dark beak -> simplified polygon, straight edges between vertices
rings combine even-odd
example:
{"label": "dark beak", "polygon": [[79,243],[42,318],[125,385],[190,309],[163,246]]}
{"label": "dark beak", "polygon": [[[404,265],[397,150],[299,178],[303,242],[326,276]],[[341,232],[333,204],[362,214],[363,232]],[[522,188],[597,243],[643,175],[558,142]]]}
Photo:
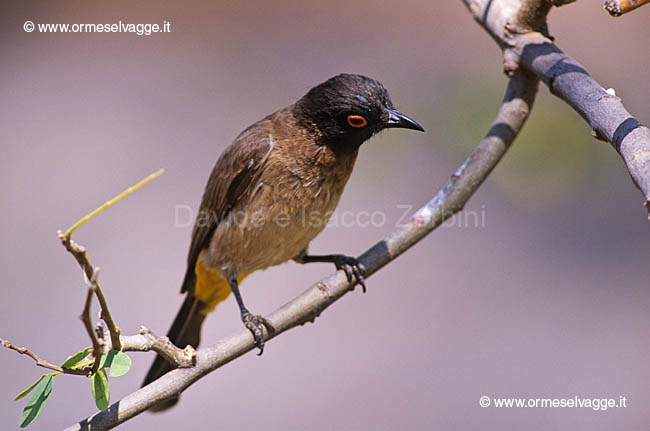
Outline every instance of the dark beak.
{"label": "dark beak", "polygon": [[386,128],[402,128],[416,130],[424,132],[424,130],[417,122],[405,115],[396,110],[388,109],[389,119],[387,123]]}

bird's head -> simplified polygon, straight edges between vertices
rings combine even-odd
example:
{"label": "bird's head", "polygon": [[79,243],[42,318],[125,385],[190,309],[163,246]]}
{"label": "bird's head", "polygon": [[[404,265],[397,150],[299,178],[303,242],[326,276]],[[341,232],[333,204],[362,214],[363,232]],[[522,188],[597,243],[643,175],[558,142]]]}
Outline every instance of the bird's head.
{"label": "bird's head", "polygon": [[314,87],[295,104],[294,113],[299,123],[319,136],[319,142],[339,150],[355,150],[366,140],[379,131],[388,128],[402,128],[425,131],[418,123],[395,109],[384,86],[376,80],[361,75],[349,74],[340,74]]}

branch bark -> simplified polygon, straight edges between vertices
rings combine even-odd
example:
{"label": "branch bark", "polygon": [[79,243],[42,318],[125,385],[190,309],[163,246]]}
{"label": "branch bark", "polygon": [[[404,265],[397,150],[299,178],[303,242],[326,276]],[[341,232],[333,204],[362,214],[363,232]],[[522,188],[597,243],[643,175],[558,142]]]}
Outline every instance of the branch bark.
{"label": "branch bark", "polygon": [[[70,235],[59,232],[59,237],[63,245],[75,258],[82,268],[89,282],[85,304],[80,318],[91,340],[93,348],[93,356],[98,360],[105,350],[138,351],[148,351],[152,350],[159,354],[175,366],[181,368],[193,366],[196,352],[191,346],[181,349],[177,347],[166,337],[157,336],[146,327],[141,326],[139,335],[127,336],[120,336],[121,331],[114,321],[109,309],[107,301],[98,282],[99,268],[94,267],[90,262],[88,255],[84,247],[71,240]],[[101,310],[101,317],[106,323],[108,330],[108,335],[100,329],[98,335],[93,327],[90,312],[93,296],[97,296]],[[92,368],[93,374],[97,371],[100,361],[96,360]],[[109,343],[107,348],[103,345]]]}
{"label": "branch bark", "polygon": [[[502,104],[495,120],[487,134],[472,154],[458,169],[444,188],[430,201],[416,212],[407,223],[376,244],[358,258],[366,268],[369,277],[420,240],[454,214],[461,210],[467,201],[480,186],[505,153],[523,126],[534,100],[538,85],[538,79],[529,73],[520,73],[510,78]],[[154,404],[179,394],[200,378],[255,348],[250,332],[246,330],[207,348],[196,351],[196,366],[172,371],[146,386],[128,395],[108,408],[71,426],[66,430],[108,430],[145,411]],[[318,282],[300,295],[271,314],[267,317],[276,330],[271,339],[290,329],[308,322],[312,322],[330,305],[352,289],[343,271],[338,272]]]}
{"label": "branch bark", "polygon": [[604,4],[604,8],[608,11],[610,15],[614,17],[618,17],[639,7],[645,4],[650,3],[650,0],[605,0]]}
{"label": "branch bark", "polygon": [[[120,329],[116,324],[108,307],[108,304],[101,288],[97,280],[97,270],[91,263],[86,252],[85,248],[76,243],[70,238],[70,230],[65,234],[59,230],[58,236],[66,250],[71,253],[82,269],[87,279],[90,284],[89,291],[96,295],[100,304],[100,317],[105,322],[109,331],[112,347],[116,350],[121,350],[120,333]],[[88,330],[84,315],[90,305],[88,302],[91,297],[87,297],[86,306],[82,315],[82,319]],[[94,349],[97,345],[92,333],[92,330],[90,330],[90,336]]]}
{"label": "branch bark", "polygon": [[507,74],[513,73],[522,68],[534,74],[548,86],[552,94],[563,100],[581,115],[589,125],[597,137],[610,143],[622,158],[634,183],[641,191],[644,197],[644,203],[650,220],[650,129],[644,126],[625,109],[620,98],[610,94],[589,75],[585,68],[559,49],[545,33],[545,23],[540,20],[540,13],[548,10],[548,0],[462,0],[477,21],[500,46],[504,51],[504,68]]}
{"label": "branch bark", "polygon": [[34,360],[38,366],[55,371],[66,374],[80,375],[84,376],[88,376],[90,372],[89,368],[87,367],[77,369],[63,368],[57,365],[53,364],[48,361],[44,360],[39,357],[33,352],[27,348],[23,347],[19,347],[13,344],[7,340],[0,339],[0,345],[1,345],[9,349],[28,356]]}
{"label": "branch bark", "polygon": [[[178,348],[166,336],[158,336],[142,325],[138,335],[120,337],[122,351],[133,351],[143,352],[154,351],[163,357],[177,368],[187,368],[195,365],[196,351],[192,346],[188,346],[184,349]],[[99,336],[90,324],[88,327],[84,321],[86,327],[93,340],[97,340],[100,346],[97,354],[93,354],[95,360],[92,366],[84,366],[80,368],[65,368],[51,363],[41,358],[29,349],[25,347],[19,347],[7,340],[0,338],[0,345],[21,354],[27,355],[35,361],[36,365],[45,368],[65,374],[79,375],[88,377],[97,372],[101,356],[105,350],[111,350],[110,338],[107,333],[99,331]],[[86,305],[93,294],[89,287]],[[85,306],[83,315],[88,313]],[[97,349],[93,345],[93,350]]]}
{"label": "branch bark", "polygon": [[80,318],[92,343],[92,354],[95,360],[90,373],[95,374],[99,369],[100,359],[104,352],[104,339],[98,336],[92,323],[91,314],[92,298],[96,295],[97,285],[98,270],[93,270],[93,278],[88,286],[86,298]]}
{"label": "branch bark", "polygon": [[159,354],[176,367],[181,368],[186,368],[195,365],[196,356],[196,352],[193,347],[188,345],[185,349],[180,349],[171,342],[168,337],[160,336],[156,335],[146,327],[141,325],[139,335],[127,336],[120,336],[122,351],[140,351],[144,352],[152,350]]}

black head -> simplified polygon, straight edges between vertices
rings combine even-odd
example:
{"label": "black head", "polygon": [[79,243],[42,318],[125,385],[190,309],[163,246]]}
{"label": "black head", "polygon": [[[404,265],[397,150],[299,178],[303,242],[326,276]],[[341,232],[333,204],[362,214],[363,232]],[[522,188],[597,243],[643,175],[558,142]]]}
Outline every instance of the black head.
{"label": "black head", "polygon": [[363,142],[379,131],[386,128],[403,128],[424,131],[422,127],[413,120],[394,109],[393,105],[386,90],[380,82],[364,76],[351,74],[340,74],[313,88],[295,104],[294,113],[300,124],[316,133],[319,137],[320,143],[328,145],[338,149],[356,150]]}

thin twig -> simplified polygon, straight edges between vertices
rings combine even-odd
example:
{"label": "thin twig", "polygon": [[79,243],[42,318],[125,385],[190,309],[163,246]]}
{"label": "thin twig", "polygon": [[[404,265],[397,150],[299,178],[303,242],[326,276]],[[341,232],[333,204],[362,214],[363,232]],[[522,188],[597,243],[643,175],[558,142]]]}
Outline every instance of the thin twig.
{"label": "thin twig", "polygon": [[604,8],[608,11],[610,15],[614,17],[618,17],[626,13],[636,9],[642,5],[650,3],[650,0],[604,0]]}
{"label": "thin twig", "polygon": [[110,336],[112,344],[115,350],[122,350],[120,338],[121,330],[116,324],[109,310],[107,301],[102,291],[97,284],[95,292],[101,307],[100,316],[102,320],[106,323]]}
{"label": "thin twig", "polygon": [[[178,348],[165,336],[158,336],[142,325],[138,335],[126,336],[121,336],[122,351],[143,352],[153,351],[162,356],[177,368],[185,368],[195,366],[196,352],[194,348],[188,345],[185,349]],[[90,306],[94,294],[92,283],[89,287],[83,312],[80,317],[93,343],[93,355],[95,359],[92,367],[86,366],[74,369],[60,367],[42,359],[27,348],[16,346],[6,340],[0,339],[0,344],[7,348],[28,356],[36,361],[36,365],[66,374],[89,376],[97,372],[103,351],[111,349],[110,339],[104,341],[106,337],[97,334],[107,334],[99,327],[94,329],[90,317]]]}
{"label": "thin twig", "polygon": [[112,347],[116,350],[121,350],[120,333],[120,329],[116,324],[111,314],[105,297],[96,277],[96,270],[92,265],[84,248],[75,242],[67,235],[60,231],[58,232],[59,238],[68,252],[70,252],[80,265],[88,281],[95,280],[94,286],[93,290],[100,304],[100,316],[106,323],[110,335]]}
{"label": "thin twig", "polygon": [[35,361],[37,366],[38,366],[65,374],[80,375],[86,376],[89,375],[89,370],[86,368],[73,369],[65,368],[60,367],[40,358],[34,353],[30,350],[24,347],[19,347],[14,345],[7,340],[0,339],[0,344],[7,348],[15,351],[21,354],[24,354],[30,357]]}
{"label": "thin twig", "polygon": [[176,346],[165,336],[158,336],[145,327],[141,325],[139,334],[131,336],[121,336],[122,351],[154,351],[160,355],[176,367],[183,368],[191,367],[195,364],[196,352],[194,348],[188,345],[184,350]]}
{"label": "thin twig", "polygon": [[104,352],[103,339],[99,338],[93,326],[91,315],[92,300],[97,290],[97,285],[98,269],[93,271],[93,278],[88,286],[86,298],[83,310],[80,316],[80,318],[91,340],[93,351],[92,353],[95,360],[92,369],[92,375],[98,371],[101,357]]}
{"label": "thin twig", "polygon": [[[81,318],[92,341],[95,359],[101,357],[102,351],[102,345],[98,338],[93,332],[90,311],[92,294],[96,295],[100,305],[100,317],[106,324],[108,328],[112,345],[115,350],[121,350],[120,333],[120,329],[116,324],[111,314],[104,294],[97,280],[97,270],[92,265],[84,248],[78,244],[71,240],[71,236],[74,231],[88,221],[109,207],[164,173],[164,169],[160,169],[122,192],[83,217],[75,223],[64,233],[60,230],[58,233],[59,238],[67,251],[73,255],[81,267],[90,285],[84,309]],[[97,372],[98,364],[98,360],[93,369]]]}
{"label": "thin twig", "polygon": [[[428,203],[414,214],[408,222],[360,256],[359,261],[367,268],[368,276],[376,272],[420,240],[454,214],[462,209],[466,202],[479,187],[505,153],[525,122],[535,97],[538,81],[534,76],[523,73],[510,78],[504,99],[496,119],[486,136],[474,152],[456,172],[446,186]],[[196,367],[173,370],[150,384],[128,395],[107,409],[71,426],[66,430],[108,430],[145,411],[153,405],[170,397],[176,396],[205,375],[255,348],[254,342],[249,331],[243,331],[210,347],[196,351]],[[326,308],[351,290],[352,286],[340,271],[318,282],[299,296],[266,317],[276,330],[271,339],[292,328],[314,320]]]}
{"label": "thin twig", "polygon": [[128,188],[110,200],[106,202],[79,220],[65,232],[64,236],[70,238],[71,234],[82,225],[112,205],[118,202],[128,195],[134,192],[151,181],[164,173],[164,169],[159,169],[159,170],[151,174],[136,184]]}

